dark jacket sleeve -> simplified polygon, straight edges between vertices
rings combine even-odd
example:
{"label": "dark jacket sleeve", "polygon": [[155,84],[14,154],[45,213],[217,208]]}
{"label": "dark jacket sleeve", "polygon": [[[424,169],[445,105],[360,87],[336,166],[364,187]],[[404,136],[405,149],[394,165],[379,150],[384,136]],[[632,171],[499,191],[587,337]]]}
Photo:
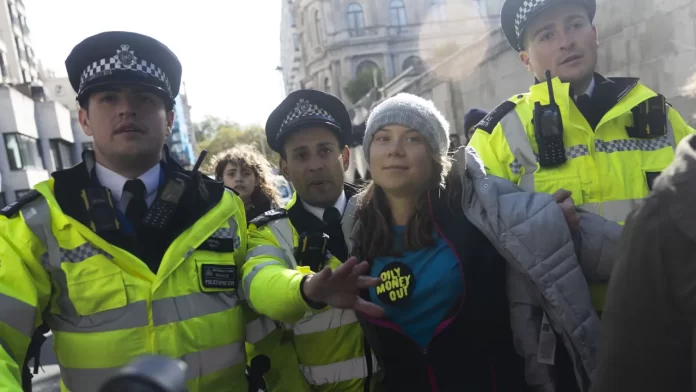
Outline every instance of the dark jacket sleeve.
{"label": "dark jacket sleeve", "polygon": [[663,192],[649,197],[628,219],[619,246],[619,253],[610,282],[605,310],[602,321],[602,338],[599,355],[599,371],[591,392],[629,391],[636,392],[673,391],[691,391],[692,340],[693,325],[696,318],[696,261],[694,241],[685,235],[675,223],[669,207],[676,199],[677,195]]}

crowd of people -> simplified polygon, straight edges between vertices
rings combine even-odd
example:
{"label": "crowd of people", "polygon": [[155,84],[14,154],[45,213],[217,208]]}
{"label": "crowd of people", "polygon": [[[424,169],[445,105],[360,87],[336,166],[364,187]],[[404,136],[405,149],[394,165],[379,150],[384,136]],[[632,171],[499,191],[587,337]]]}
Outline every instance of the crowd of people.
{"label": "crowd of people", "polygon": [[353,128],[347,109],[338,97],[315,90],[292,91],[269,116],[265,129],[268,146],[280,156],[278,172],[293,188],[292,198],[283,202],[271,164],[253,145],[239,145],[214,157],[207,165],[214,178],[182,168],[170,157],[164,142],[173,124],[173,107],[181,79],[181,63],[166,46],[150,37],[130,32],[106,32],[84,39],[71,53],[65,64],[80,106],[79,123],[95,144],[76,167],[53,173],[52,178],[0,212],[0,391],[32,390],[28,359],[37,363],[42,333],[52,330],[63,391],[95,391],[134,358],[155,353],[184,361],[189,391],[394,391],[580,392],[693,390],[694,282],[692,258],[696,218],[690,205],[696,170],[696,133],[664,99],[634,78],[607,78],[595,72],[598,50],[594,0],[506,0],[501,12],[503,32],[538,83],[489,112],[470,109],[460,137],[431,101],[401,93],[377,103],[367,119],[361,146],[372,178],[363,188],[344,181],[350,163]]}

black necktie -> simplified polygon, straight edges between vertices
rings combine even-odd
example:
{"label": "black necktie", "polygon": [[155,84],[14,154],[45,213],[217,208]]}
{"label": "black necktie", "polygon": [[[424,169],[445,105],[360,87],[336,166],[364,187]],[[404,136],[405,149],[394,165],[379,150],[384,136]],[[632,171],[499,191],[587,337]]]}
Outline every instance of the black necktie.
{"label": "black necktie", "polygon": [[133,180],[129,180],[124,184],[122,199],[127,203],[125,206],[125,213],[126,217],[136,231],[140,228],[142,220],[144,219],[147,212],[147,204],[145,199],[146,193],[146,189],[144,183],[138,179]]}
{"label": "black necktie", "polygon": [[591,112],[591,99],[587,94],[583,94],[579,96],[578,96],[575,101],[577,107],[584,117],[589,120],[590,116],[589,115]]}
{"label": "black necktie", "polygon": [[341,214],[340,213],[336,207],[331,207],[324,210],[323,217],[324,224],[328,226],[329,225],[335,224],[336,222],[340,222],[341,218]]}
{"label": "black necktie", "polygon": [[323,214],[324,228],[325,233],[329,235],[329,244],[328,242],[329,251],[342,262],[346,261],[348,255],[348,251],[344,239],[341,224],[341,214],[336,207],[330,207],[325,210]]}

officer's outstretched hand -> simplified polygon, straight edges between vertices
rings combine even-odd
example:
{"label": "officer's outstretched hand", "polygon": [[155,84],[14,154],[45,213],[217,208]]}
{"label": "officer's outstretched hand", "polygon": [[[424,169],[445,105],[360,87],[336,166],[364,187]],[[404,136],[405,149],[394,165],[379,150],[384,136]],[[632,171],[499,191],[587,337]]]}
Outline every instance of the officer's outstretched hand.
{"label": "officer's outstretched hand", "polygon": [[359,264],[355,257],[351,257],[339,267],[332,271],[330,267],[324,267],[321,271],[306,278],[302,287],[303,294],[310,301],[341,309],[353,309],[373,317],[382,317],[385,311],[379,306],[364,300],[359,295],[359,290],[376,286],[381,283],[381,279],[362,275],[370,268],[365,260]]}

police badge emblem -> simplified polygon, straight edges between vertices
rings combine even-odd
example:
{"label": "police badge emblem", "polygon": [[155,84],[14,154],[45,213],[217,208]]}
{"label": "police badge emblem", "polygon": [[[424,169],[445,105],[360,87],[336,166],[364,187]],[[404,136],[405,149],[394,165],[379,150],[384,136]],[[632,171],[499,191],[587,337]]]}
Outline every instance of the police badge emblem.
{"label": "police badge emblem", "polygon": [[311,107],[311,105],[307,100],[301,99],[300,99],[297,104],[295,109],[295,113],[297,117],[301,117],[306,115],[309,111]]}
{"label": "police badge emblem", "polygon": [[117,60],[127,67],[132,66],[135,62],[135,56],[133,51],[129,50],[130,46],[125,44],[121,45],[121,49],[117,51]]}

